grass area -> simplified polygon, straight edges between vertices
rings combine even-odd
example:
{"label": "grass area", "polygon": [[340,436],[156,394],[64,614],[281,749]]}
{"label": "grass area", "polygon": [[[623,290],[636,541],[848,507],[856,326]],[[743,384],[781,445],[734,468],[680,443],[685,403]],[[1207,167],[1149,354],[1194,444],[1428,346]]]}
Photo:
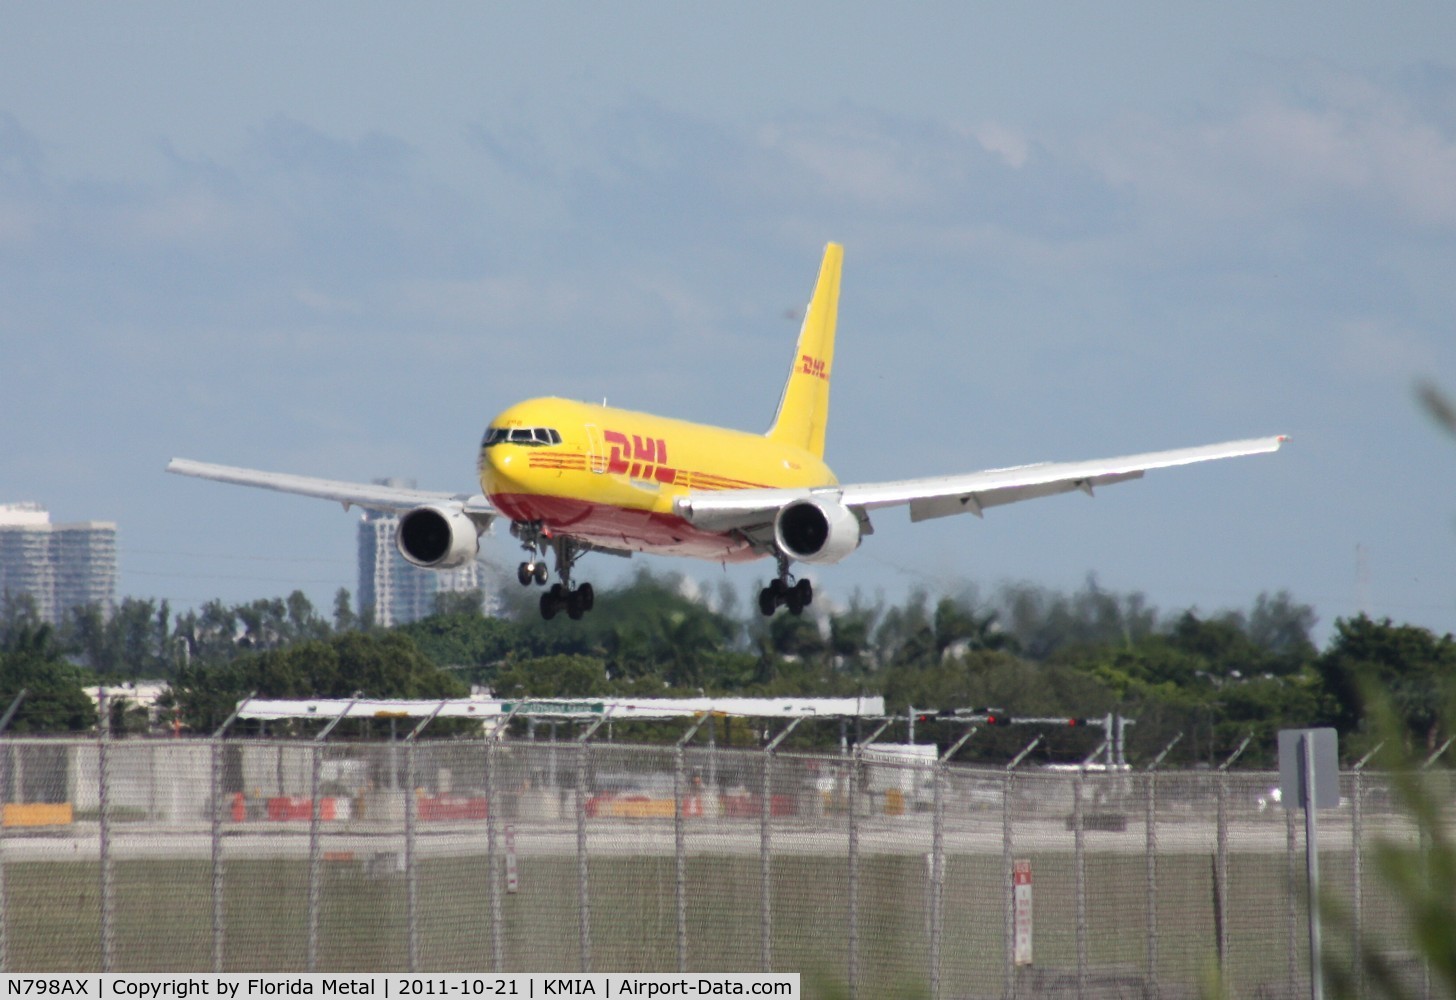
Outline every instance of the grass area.
{"label": "grass area", "polygon": [[[115,863],[115,971],[206,971],[212,962],[211,870],[207,861],[132,860]],[[7,971],[86,971],[100,968],[99,870],[95,863],[10,863],[4,877]],[[677,967],[676,869],[671,856],[594,856],[589,863],[592,971],[674,971]],[[860,990],[863,996],[928,992],[929,920],[925,857],[910,855],[863,855],[859,883]],[[304,860],[229,859],[223,870],[225,968],[229,971],[303,970],[307,963],[308,869]],[[406,888],[403,873],[352,859],[323,863],[318,930],[319,970],[362,971],[404,970],[408,961]],[[805,982],[844,983],[848,973],[849,892],[844,857],[780,855],[771,863],[773,966],[805,974]],[[757,856],[693,855],[687,867],[688,964],[691,971],[748,971],[761,967],[760,874]],[[946,868],[941,980],[953,995],[995,995],[1004,981],[1004,915],[999,856],[949,855]],[[503,964],[507,970],[567,972],[581,968],[576,857],[522,857],[519,893],[501,895]],[[1290,929],[1286,854],[1235,854],[1231,860],[1229,968],[1234,989],[1251,994],[1262,984],[1285,981],[1289,941],[1303,954],[1303,923]],[[489,971],[493,950],[484,856],[422,860],[418,877],[421,969]],[[1159,980],[1196,984],[1217,960],[1212,857],[1179,853],[1161,858],[1158,879]],[[1146,866],[1141,854],[1087,854],[1087,947],[1090,965],[1143,970],[1147,955]],[[1077,961],[1073,858],[1062,853],[1030,854],[1035,878],[1035,958],[1039,967],[1073,969]],[[1325,867],[1331,885],[1348,879],[1347,859],[1332,855]]]}

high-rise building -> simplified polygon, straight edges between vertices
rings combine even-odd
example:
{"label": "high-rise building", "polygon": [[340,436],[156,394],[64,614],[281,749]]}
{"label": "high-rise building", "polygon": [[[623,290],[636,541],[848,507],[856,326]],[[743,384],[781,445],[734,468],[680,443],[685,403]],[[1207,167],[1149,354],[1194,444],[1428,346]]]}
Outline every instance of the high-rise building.
{"label": "high-rise building", "polygon": [[[407,623],[429,616],[435,612],[437,594],[484,591],[485,574],[479,561],[456,570],[442,571],[423,569],[408,562],[400,553],[395,541],[399,523],[397,516],[367,511],[360,520],[358,542],[359,575],[358,602],[360,609],[372,608],[376,624],[386,627]],[[412,482],[395,479],[375,480],[380,485],[412,487]]]}
{"label": "high-rise building", "polygon": [[117,571],[116,523],[95,521],[52,525],[48,511],[35,502],[0,504],[0,593],[27,594],[34,600],[41,620],[54,624],[60,623],[72,608],[95,603],[108,616],[114,608]]}

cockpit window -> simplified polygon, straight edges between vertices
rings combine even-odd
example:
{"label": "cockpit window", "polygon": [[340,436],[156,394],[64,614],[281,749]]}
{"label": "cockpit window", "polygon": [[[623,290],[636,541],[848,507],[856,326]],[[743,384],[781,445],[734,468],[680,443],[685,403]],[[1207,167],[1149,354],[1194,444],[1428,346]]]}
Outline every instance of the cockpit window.
{"label": "cockpit window", "polygon": [[541,446],[558,445],[562,443],[562,435],[555,428],[515,428],[489,427],[482,441],[482,446],[487,448],[504,443],[529,446]]}

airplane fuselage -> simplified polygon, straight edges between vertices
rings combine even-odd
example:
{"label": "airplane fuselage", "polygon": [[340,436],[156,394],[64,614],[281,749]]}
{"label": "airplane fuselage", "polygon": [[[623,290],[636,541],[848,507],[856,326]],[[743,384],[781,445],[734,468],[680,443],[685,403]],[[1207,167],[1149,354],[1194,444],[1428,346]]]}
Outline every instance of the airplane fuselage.
{"label": "airplane fuselage", "polygon": [[673,500],[688,493],[768,487],[815,487],[838,483],[826,463],[808,451],[755,434],[560,398],[539,398],[518,403],[494,417],[483,439],[478,463],[482,491],[492,504],[514,522],[538,522],[547,535],[562,533],[604,547],[728,562],[744,561],[762,556],[737,532],[716,533],[693,526],[674,511]]}

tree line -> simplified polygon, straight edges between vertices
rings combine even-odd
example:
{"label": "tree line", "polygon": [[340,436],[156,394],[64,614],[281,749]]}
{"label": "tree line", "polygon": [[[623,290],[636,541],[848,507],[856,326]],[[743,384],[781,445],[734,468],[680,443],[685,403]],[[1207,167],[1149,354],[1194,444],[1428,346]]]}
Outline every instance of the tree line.
{"label": "tree line", "polygon": [[[1136,722],[1127,729],[1129,759],[1147,759],[1182,733],[1171,762],[1217,765],[1248,735],[1253,737],[1243,763],[1269,765],[1278,728],[1333,725],[1351,757],[1367,749],[1367,700],[1375,687],[1386,694],[1420,751],[1445,740],[1456,686],[1456,639],[1420,627],[1360,616],[1338,620],[1323,650],[1310,638],[1317,616],[1287,593],[1262,594],[1243,610],[1161,612],[1141,594],[1119,594],[1089,581],[1070,595],[1025,583],[936,595],[917,591],[898,604],[854,593],[846,604],[764,619],[728,585],[706,592],[685,578],[643,573],[598,595],[599,613],[586,620],[542,622],[516,593],[497,617],[480,615],[478,595],[443,595],[435,616],[386,630],[351,609],[348,591],[339,591],[331,615],[321,614],[302,593],[232,605],[217,600],[175,616],[165,601],[126,598],[107,616],[95,607],[75,608],[59,626],[42,624],[26,595],[0,594],[0,710],[27,689],[9,732],[74,732],[96,726],[94,703],[81,690],[85,686],[156,678],[171,685],[163,707],[166,722],[195,733],[210,733],[246,694],[280,698],[367,696],[409,698],[460,697],[477,684],[503,697],[725,694],[779,696],[881,694],[892,713],[916,712],[918,740],[951,742],[964,728],[936,712],[991,707],[1006,716],[1097,719],[1114,712]],[[1043,757],[1064,760],[1086,756],[1103,734],[1096,728],[1041,726]],[[1004,761],[1031,738],[1033,729],[1015,724],[977,735],[962,756]],[[838,725],[802,726],[801,742],[839,740]],[[114,723],[143,727],[115,705]],[[752,742],[753,730],[740,726],[736,739]]]}

